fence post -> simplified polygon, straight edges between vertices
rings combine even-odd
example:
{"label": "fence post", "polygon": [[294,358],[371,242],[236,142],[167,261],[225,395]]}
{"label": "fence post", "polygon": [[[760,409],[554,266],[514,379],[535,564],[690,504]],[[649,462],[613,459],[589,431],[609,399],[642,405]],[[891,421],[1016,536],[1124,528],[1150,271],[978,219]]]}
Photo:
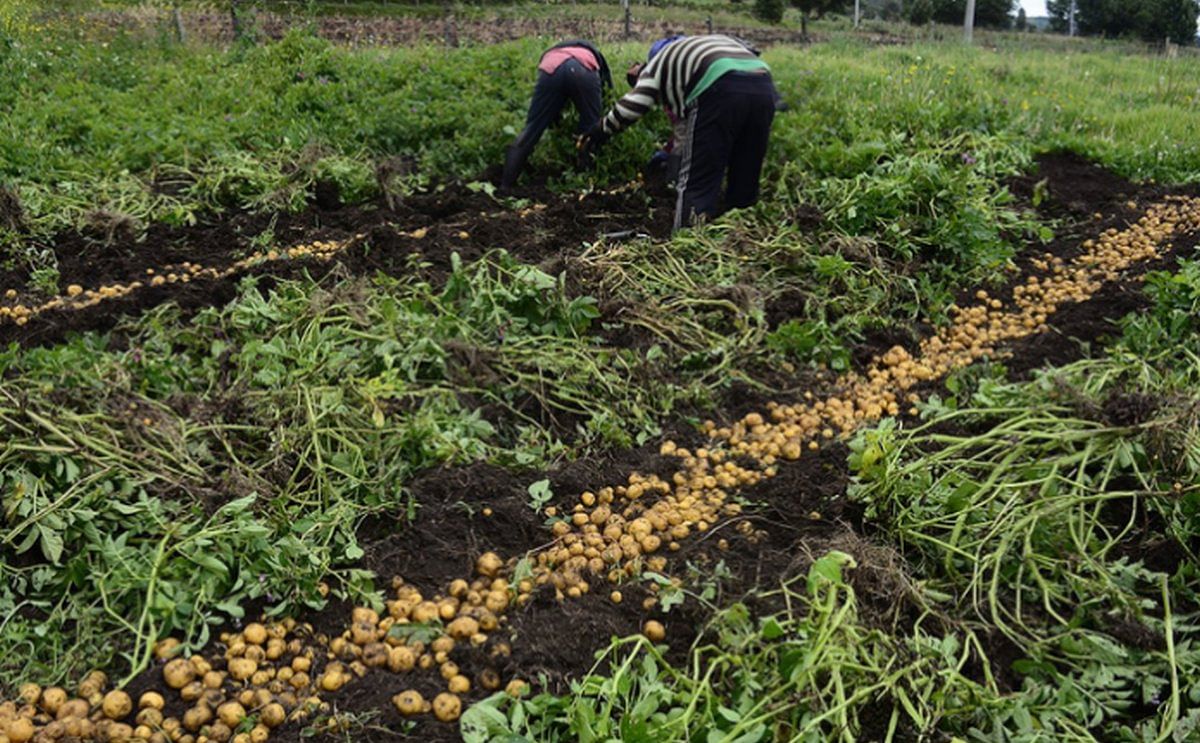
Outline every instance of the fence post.
{"label": "fence post", "polygon": [[230,12],[232,32],[235,42],[241,39],[242,35],[237,8],[238,0],[230,0]]}
{"label": "fence post", "polygon": [[622,0],[623,13],[624,17],[624,35],[626,39],[631,38],[632,34],[631,27],[631,15],[630,0]]}
{"label": "fence post", "polygon": [[714,32],[713,24],[713,20],[711,15],[709,15],[706,22],[708,35],[712,35]]}
{"label": "fence post", "polygon": [[458,47],[458,42],[455,24],[455,20],[453,14],[448,14],[445,19],[444,29],[445,43],[447,47]]}
{"label": "fence post", "polygon": [[172,13],[176,37],[178,43],[183,43],[185,40],[185,32],[181,12],[177,3],[172,8]]}

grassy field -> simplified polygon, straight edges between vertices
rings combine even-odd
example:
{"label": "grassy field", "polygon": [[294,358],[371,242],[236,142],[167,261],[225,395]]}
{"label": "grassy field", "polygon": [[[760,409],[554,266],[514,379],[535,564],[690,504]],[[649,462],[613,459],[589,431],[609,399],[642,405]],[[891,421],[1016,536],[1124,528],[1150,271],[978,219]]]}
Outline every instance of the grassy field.
{"label": "grassy field", "polygon": [[[1200,59],[1139,56],[1097,43],[1071,50],[1000,34],[978,49],[928,37],[886,46],[846,35],[830,20],[821,43],[764,49],[789,110],[776,118],[759,206],[668,238],[670,195],[637,177],[668,125],[657,112],[611,144],[594,174],[571,173],[570,120],[546,137],[518,194],[497,197],[488,175],[522,122],[543,38],[463,48],[340,46],[298,29],[279,41],[223,46],[0,5],[0,450],[0,699],[25,700],[0,707],[0,741],[77,716],[79,735],[199,741],[318,736],[344,740],[770,740],[1185,741],[1200,725],[1200,652],[1196,648],[1200,488],[1200,204]],[[137,719],[121,705],[149,691],[166,697],[162,713]],[[604,46],[616,68],[645,53],[633,42]],[[432,714],[392,695],[447,693]],[[55,688],[84,700],[83,715],[65,714]]]}

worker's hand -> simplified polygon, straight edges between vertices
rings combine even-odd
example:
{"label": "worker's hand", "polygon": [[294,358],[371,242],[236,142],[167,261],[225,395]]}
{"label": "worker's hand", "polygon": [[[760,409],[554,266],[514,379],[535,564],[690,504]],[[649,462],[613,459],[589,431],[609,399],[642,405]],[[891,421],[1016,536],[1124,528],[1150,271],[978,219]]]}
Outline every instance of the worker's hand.
{"label": "worker's hand", "polygon": [[602,124],[599,122],[594,125],[586,132],[580,136],[577,142],[577,149],[590,152],[594,152],[601,147],[607,142],[611,135],[604,131]]}

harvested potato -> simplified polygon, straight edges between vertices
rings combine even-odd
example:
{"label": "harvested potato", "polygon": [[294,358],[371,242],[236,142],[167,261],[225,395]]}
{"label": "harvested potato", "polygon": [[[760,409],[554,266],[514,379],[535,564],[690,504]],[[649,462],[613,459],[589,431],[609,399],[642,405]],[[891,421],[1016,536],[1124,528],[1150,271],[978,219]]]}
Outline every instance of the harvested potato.
{"label": "harvested potato", "polygon": [[138,705],[140,709],[152,708],[161,711],[165,705],[165,701],[160,693],[153,691],[147,691],[141,695]]}
{"label": "harvested potato", "polygon": [[367,645],[363,648],[362,661],[368,667],[380,667],[386,664],[389,658],[389,650],[388,646],[382,643],[375,642]]}
{"label": "harvested potato", "polygon": [[427,703],[419,692],[413,690],[409,690],[400,693],[393,697],[393,703],[400,714],[406,717],[410,717],[427,711]]}
{"label": "harvested potato", "polygon": [[246,643],[254,645],[261,645],[267,641],[267,629],[260,623],[255,622],[247,625],[241,634]]}
{"label": "harvested potato", "polygon": [[23,703],[32,705],[37,702],[41,695],[41,687],[33,683],[26,683],[21,686],[18,693],[20,699]]}
{"label": "harvested potato", "polygon": [[80,699],[71,699],[61,705],[56,714],[57,719],[61,720],[73,717],[79,718],[83,718],[87,717],[90,711],[90,706],[87,701]]}
{"label": "harvested potato", "polygon": [[664,626],[660,622],[653,620],[649,620],[644,624],[643,633],[647,638],[653,642],[661,642],[665,639],[666,633]]}
{"label": "harvested potato", "polygon": [[110,719],[115,720],[121,719],[129,715],[132,710],[133,705],[130,696],[124,691],[115,690],[109,692],[104,698],[102,704],[102,710],[105,716]]}
{"label": "harvested potato", "polygon": [[324,691],[333,692],[338,690],[344,686],[351,678],[349,675],[343,672],[328,671],[320,676],[319,685]]}
{"label": "harvested potato", "polygon": [[273,702],[264,706],[260,712],[259,717],[260,721],[269,728],[279,727],[286,720],[286,712],[284,708],[281,704]]}
{"label": "harvested potato", "polygon": [[250,678],[257,670],[257,663],[253,660],[246,658],[234,658],[228,662],[228,670],[231,677],[236,680],[240,681],[244,681]]}
{"label": "harvested potato", "polygon": [[476,568],[477,572],[481,575],[491,578],[495,577],[504,566],[503,560],[494,552],[489,551],[483,554],[477,559]]}
{"label": "harvested potato", "polygon": [[486,690],[493,691],[499,688],[501,681],[498,672],[492,668],[487,668],[480,672],[478,679],[480,686]]}
{"label": "harvested potato", "polygon": [[153,651],[156,658],[160,660],[165,660],[174,656],[178,651],[181,644],[178,639],[169,637],[161,640],[156,643]]}
{"label": "harvested potato", "polygon": [[206,706],[200,705],[189,708],[184,714],[182,720],[183,727],[190,731],[194,732],[198,730],[212,719],[212,711]]}
{"label": "harvested potato", "polygon": [[479,632],[479,623],[475,618],[464,616],[460,616],[447,625],[446,630],[449,636],[456,639],[468,639],[475,634]]}
{"label": "harvested potato", "polygon": [[462,707],[460,698],[456,695],[451,693],[441,693],[433,700],[433,710],[435,715],[440,721],[447,722],[451,722],[457,720],[460,716]]}
{"label": "harvested potato", "polygon": [[163,677],[166,684],[173,689],[182,689],[192,682],[196,676],[196,672],[191,663],[184,659],[177,658],[168,662],[163,669]]}
{"label": "harvested potato", "polygon": [[51,715],[55,715],[60,707],[67,701],[68,696],[65,690],[59,687],[50,687],[43,690],[40,700],[40,706],[42,710]]}
{"label": "harvested potato", "polygon": [[235,701],[220,704],[217,708],[217,715],[219,720],[232,729],[238,727],[246,716],[246,711],[242,704]]}
{"label": "harvested potato", "polygon": [[35,728],[32,720],[22,717],[14,720],[9,723],[7,733],[7,739],[12,743],[25,743],[33,738],[35,732]]}

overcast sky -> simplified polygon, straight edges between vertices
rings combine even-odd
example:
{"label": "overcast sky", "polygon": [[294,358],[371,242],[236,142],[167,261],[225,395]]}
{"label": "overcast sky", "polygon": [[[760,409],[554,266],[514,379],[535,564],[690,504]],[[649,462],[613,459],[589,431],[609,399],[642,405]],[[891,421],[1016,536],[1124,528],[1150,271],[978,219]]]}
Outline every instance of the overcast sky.
{"label": "overcast sky", "polygon": [[1047,15],[1046,5],[1045,0],[1021,0],[1021,4],[1026,11],[1027,16],[1032,17],[1039,17]]}

